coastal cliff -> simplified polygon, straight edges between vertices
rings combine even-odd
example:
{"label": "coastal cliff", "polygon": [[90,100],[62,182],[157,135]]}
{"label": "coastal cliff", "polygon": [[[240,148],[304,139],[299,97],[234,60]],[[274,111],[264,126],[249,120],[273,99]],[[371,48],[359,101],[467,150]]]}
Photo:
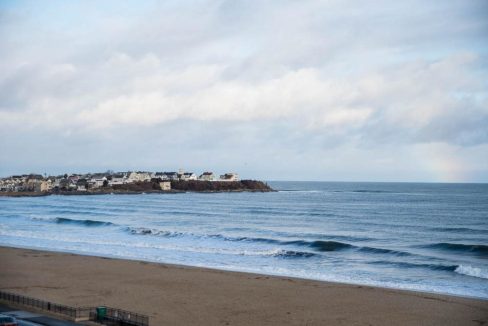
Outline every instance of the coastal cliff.
{"label": "coastal cliff", "polygon": [[225,181],[199,181],[195,180],[185,181],[180,180],[178,181],[171,181],[171,189],[174,190],[188,191],[201,192],[218,192],[241,191],[268,192],[273,190],[268,184],[261,181],[251,180],[231,181],[233,182]]}
{"label": "coastal cliff", "polygon": [[229,181],[219,181],[181,180],[173,180],[169,181],[171,185],[170,190],[163,190],[161,187],[160,182],[152,181],[130,183],[132,184],[115,185],[109,188],[118,191],[149,192],[159,191],[170,192],[235,192],[240,191],[263,192],[267,192],[274,191],[268,184],[261,181],[253,180]]}

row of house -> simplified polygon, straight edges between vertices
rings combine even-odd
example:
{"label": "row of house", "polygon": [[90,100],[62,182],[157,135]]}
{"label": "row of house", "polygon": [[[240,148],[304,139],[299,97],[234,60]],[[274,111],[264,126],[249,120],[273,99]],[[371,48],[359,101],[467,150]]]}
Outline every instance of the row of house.
{"label": "row of house", "polygon": [[235,173],[228,173],[221,175],[217,179],[213,172],[204,172],[198,176],[194,173],[181,171],[175,172],[151,172],[139,171],[119,172],[115,173],[111,172],[90,174],[77,174],[54,176],[43,176],[38,174],[20,175],[16,175],[6,178],[0,179],[0,191],[18,192],[21,191],[32,191],[39,192],[57,190],[70,190],[85,191],[89,189],[95,189],[103,187],[128,184],[133,183],[155,181],[160,182],[162,190],[170,190],[170,181],[188,181],[192,180],[209,181],[239,181],[239,176]]}

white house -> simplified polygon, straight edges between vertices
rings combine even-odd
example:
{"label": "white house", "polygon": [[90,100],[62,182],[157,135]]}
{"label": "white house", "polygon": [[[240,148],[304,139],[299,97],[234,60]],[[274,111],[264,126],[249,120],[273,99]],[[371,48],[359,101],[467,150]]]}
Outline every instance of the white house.
{"label": "white house", "polygon": [[49,191],[51,191],[53,187],[53,183],[51,179],[46,179],[48,180],[43,180],[40,186],[40,191],[44,192]]}
{"label": "white house", "polygon": [[218,181],[239,181],[239,177],[237,173],[227,173],[223,175],[220,175],[220,180]]}
{"label": "white house", "polygon": [[70,175],[68,178],[70,181],[76,183],[80,178],[80,176],[78,175]]}
{"label": "white house", "polygon": [[214,174],[211,172],[203,172],[199,177],[198,179],[202,181],[213,181],[215,178]]}
{"label": "white house", "polygon": [[154,172],[156,173],[152,173],[152,178],[154,178],[164,180],[168,180],[168,176],[163,172]]}
{"label": "white house", "polygon": [[77,191],[87,191],[87,185],[88,183],[86,179],[83,178],[78,180],[76,186],[77,184]]}
{"label": "white house", "polygon": [[151,179],[151,173],[147,172],[137,171],[139,172],[131,172],[128,177],[128,182],[130,183],[137,182],[150,181]]}
{"label": "white house", "polygon": [[171,180],[176,180],[180,179],[178,177],[178,173],[176,172],[164,172],[164,175],[166,175],[166,179]]}
{"label": "white house", "polygon": [[106,181],[108,182],[106,176],[99,174],[95,174],[97,175],[93,175],[88,182],[91,188],[99,188],[103,186]]}
{"label": "white house", "polygon": [[120,185],[128,183],[128,179],[126,174],[124,173],[116,173],[111,176],[111,180],[109,180],[109,185]]}
{"label": "white house", "polygon": [[186,172],[186,173],[181,174],[180,179],[186,181],[193,180],[197,180],[197,175],[194,173],[190,172]]}

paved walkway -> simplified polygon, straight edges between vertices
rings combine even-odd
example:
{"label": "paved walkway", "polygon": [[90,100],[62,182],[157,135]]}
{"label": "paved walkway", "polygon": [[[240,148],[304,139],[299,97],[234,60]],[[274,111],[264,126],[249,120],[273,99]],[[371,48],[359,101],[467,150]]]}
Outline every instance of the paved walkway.
{"label": "paved walkway", "polygon": [[38,313],[34,313],[22,310],[18,310],[17,308],[13,308],[6,305],[0,304],[0,313],[14,317],[19,321],[19,326],[79,326],[83,324],[80,324],[71,322],[57,319],[43,315]]}

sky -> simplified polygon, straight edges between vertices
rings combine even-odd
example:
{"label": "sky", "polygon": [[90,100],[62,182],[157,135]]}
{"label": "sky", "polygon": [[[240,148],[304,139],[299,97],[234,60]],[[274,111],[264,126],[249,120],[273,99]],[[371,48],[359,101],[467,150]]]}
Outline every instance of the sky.
{"label": "sky", "polygon": [[443,182],[488,182],[488,2],[484,0],[416,1],[269,1],[265,0],[125,1],[0,1],[0,176],[31,172],[52,174],[78,172],[143,170],[160,171],[184,170],[199,173],[208,170],[218,173],[237,172],[244,178],[277,180]]}

